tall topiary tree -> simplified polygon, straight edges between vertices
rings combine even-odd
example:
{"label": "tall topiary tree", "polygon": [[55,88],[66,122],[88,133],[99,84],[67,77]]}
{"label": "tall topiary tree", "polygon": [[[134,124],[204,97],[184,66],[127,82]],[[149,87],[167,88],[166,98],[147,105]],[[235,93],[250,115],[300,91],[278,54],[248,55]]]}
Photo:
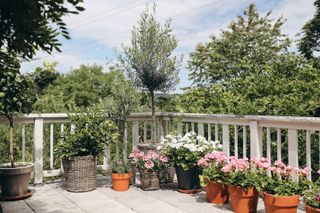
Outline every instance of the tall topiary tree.
{"label": "tall topiary tree", "polygon": [[[151,11],[148,7],[142,14],[137,26],[133,27],[131,39],[131,46],[123,46],[123,50],[119,57],[122,64],[128,75],[137,87],[147,90],[151,101],[152,115],[152,132],[155,133],[156,125],[155,120],[155,92],[157,91],[166,92],[174,89],[179,80],[178,75],[181,63],[181,58],[171,55],[177,46],[177,41],[175,37],[172,33],[171,24],[171,20],[168,18],[163,26],[157,21],[155,17],[156,5],[154,5]],[[152,143],[155,143],[155,134],[152,134]]]}
{"label": "tall topiary tree", "polygon": [[5,69],[1,70],[0,75],[0,115],[4,116],[8,119],[9,123],[9,132],[10,154],[10,158],[11,166],[14,167],[13,138],[13,128],[14,126],[13,117],[20,114],[27,114],[31,112],[33,104],[36,100],[36,91],[33,83],[31,79],[27,77],[20,74],[19,70],[19,64],[14,57],[9,57],[11,66],[4,67]]}

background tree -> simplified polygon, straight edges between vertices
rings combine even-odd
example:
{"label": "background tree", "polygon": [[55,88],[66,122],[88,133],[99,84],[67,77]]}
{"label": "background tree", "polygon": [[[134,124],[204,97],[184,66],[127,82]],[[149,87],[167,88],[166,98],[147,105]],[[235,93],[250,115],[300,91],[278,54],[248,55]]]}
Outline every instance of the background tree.
{"label": "background tree", "polygon": [[[123,51],[119,57],[122,64],[128,75],[137,87],[147,90],[151,101],[152,115],[152,132],[155,133],[155,92],[157,91],[166,92],[172,90],[178,82],[178,75],[180,68],[181,60],[182,59],[172,55],[173,50],[177,47],[177,41],[175,37],[172,33],[171,24],[170,26],[171,21],[167,19],[163,27],[155,18],[155,12],[156,6],[154,5],[151,11],[147,8],[142,14],[137,26],[134,26],[131,38],[131,46],[127,47],[123,47]],[[155,134],[152,135],[152,143],[155,143]]]}
{"label": "background tree", "polygon": [[[120,135],[119,141],[120,143],[116,143],[116,161],[119,162],[119,147],[122,151],[122,155],[124,162],[127,162],[127,152],[126,154],[127,147],[122,147],[125,143],[125,133],[127,117],[131,114],[130,113],[137,109],[140,101],[140,96],[133,85],[131,81],[126,80],[123,73],[119,72],[119,73],[110,84],[111,86],[111,94],[105,98],[104,103],[107,112],[109,116],[115,123],[118,127]],[[120,144],[120,148],[119,145]]]}
{"label": "background tree", "polygon": [[206,85],[220,81],[228,84],[230,79],[237,78],[241,78],[253,72],[260,73],[264,66],[272,62],[279,54],[286,53],[290,43],[288,37],[281,33],[281,27],[285,21],[281,18],[273,22],[270,17],[271,13],[270,11],[264,16],[260,16],[254,4],[252,4],[244,11],[243,16],[238,16],[236,20],[232,21],[229,25],[227,30],[222,30],[220,39],[213,35],[208,43],[199,43],[195,51],[190,54],[189,66],[190,72],[189,76],[195,85]]}
{"label": "background tree", "polygon": [[61,35],[69,40],[70,37],[65,23],[62,19],[63,16],[71,14],[78,14],[79,12],[84,10],[84,8],[80,6],[83,0],[63,0],[57,1],[35,0],[2,0],[0,3],[0,9],[1,13],[0,20],[0,58],[5,58],[8,53],[13,54],[28,60],[33,58],[37,50],[42,50],[50,54],[54,49],[60,51],[59,46],[61,45],[56,36]]}
{"label": "background tree", "polygon": [[300,40],[298,42],[298,48],[301,53],[307,58],[309,59],[315,57],[315,54],[320,52],[320,0],[315,0],[314,4],[316,8],[316,12],[313,18],[304,25],[302,29],[302,36]]}
{"label": "background tree", "polygon": [[27,114],[31,112],[33,104],[36,99],[36,92],[33,86],[34,85],[31,79],[24,76],[19,73],[19,64],[17,60],[11,59],[13,64],[0,72],[0,115],[4,116],[8,119],[9,123],[9,134],[10,154],[10,158],[11,166],[14,167],[13,139],[13,128],[14,126],[13,117],[20,114]]}

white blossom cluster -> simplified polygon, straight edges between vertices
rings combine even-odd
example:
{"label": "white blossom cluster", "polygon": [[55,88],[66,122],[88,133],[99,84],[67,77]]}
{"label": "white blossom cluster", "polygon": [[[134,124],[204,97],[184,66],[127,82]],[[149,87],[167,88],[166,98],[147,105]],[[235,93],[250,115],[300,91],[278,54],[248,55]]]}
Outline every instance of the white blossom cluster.
{"label": "white blossom cluster", "polygon": [[161,145],[157,148],[160,149],[167,147],[170,147],[175,149],[179,149],[183,147],[187,149],[192,152],[203,152],[209,149],[218,150],[222,149],[222,144],[218,141],[207,140],[206,138],[200,135],[198,135],[194,132],[188,132],[190,133],[186,133],[184,136],[178,135],[179,136],[168,135],[161,141]]}

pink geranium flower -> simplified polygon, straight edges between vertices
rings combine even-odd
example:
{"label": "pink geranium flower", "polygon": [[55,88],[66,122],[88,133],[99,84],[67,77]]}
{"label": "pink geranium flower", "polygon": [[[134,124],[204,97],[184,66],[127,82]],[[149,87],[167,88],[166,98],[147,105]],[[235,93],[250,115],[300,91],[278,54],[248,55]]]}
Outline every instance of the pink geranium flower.
{"label": "pink geranium flower", "polygon": [[148,169],[152,169],[154,167],[154,163],[150,160],[146,162],[145,162],[144,166]]}

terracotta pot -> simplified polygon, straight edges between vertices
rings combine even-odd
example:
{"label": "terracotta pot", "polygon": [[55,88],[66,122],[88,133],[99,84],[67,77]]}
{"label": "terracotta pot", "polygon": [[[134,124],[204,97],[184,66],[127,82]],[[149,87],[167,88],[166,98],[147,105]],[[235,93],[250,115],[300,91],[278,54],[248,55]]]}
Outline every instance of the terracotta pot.
{"label": "terracotta pot", "polygon": [[16,168],[7,167],[9,168],[0,168],[0,181],[2,192],[1,197],[0,199],[7,200],[16,200],[23,199],[32,195],[31,191],[28,188],[31,172],[32,172],[34,167],[33,164],[31,164],[27,166],[18,166],[18,164]]}
{"label": "terracotta pot", "polygon": [[299,200],[299,195],[287,196],[277,196],[273,195],[263,192],[263,198],[265,206],[266,213],[274,213],[272,212],[279,213],[295,213],[297,212],[297,208],[300,201]]}
{"label": "terracotta pot", "polygon": [[236,213],[253,213],[257,211],[257,207],[259,195],[259,193],[256,189],[252,187],[247,189],[237,186],[228,185],[228,189],[229,195],[231,202],[231,206],[232,210]]}
{"label": "terracotta pot", "polygon": [[211,203],[221,205],[227,203],[229,198],[228,193],[227,185],[223,184],[225,183],[213,182],[209,181],[206,187],[206,189],[207,201]]}
{"label": "terracotta pot", "polygon": [[320,209],[316,208],[314,208],[306,204],[305,205],[306,213],[320,213]]}
{"label": "terracotta pot", "polygon": [[129,188],[130,179],[132,175],[131,173],[127,173],[123,174],[112,173],[112,178],[113,190],[118,191],[127,191]]}

